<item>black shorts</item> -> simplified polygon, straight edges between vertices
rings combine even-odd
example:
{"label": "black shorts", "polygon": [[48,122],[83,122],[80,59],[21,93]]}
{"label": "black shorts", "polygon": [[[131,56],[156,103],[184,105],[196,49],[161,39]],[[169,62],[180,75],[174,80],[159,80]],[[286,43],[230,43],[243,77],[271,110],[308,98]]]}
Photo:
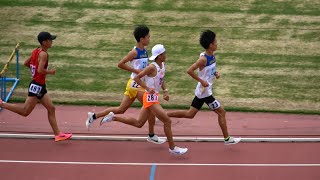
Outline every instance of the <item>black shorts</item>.
{"label": "black shorts", "polygon": [[39,99],[42,99],[43,97],[47,92],[46,88],[46,84],[42,85],[34,81],[30,81],[32,82],[29,85],[28,92],[28,96],[35,96]]}
{"label": "black shorts", "polygon": [[221,106],[219,102],[211,95],[212,96],[204,97],[206,98],[201,98],[201,99],[196,96],[194,98],[192,102],[191,106],[199,110],[200,110],[204,103],[206,103],[211,110],[213,110],[217,109]]}

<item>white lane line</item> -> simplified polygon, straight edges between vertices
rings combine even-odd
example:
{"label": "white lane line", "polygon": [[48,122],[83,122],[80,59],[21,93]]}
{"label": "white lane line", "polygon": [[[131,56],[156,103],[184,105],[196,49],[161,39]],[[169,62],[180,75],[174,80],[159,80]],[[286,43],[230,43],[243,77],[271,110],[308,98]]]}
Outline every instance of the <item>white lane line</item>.
{"label": "white lane line", "polygon": [[[100,136],[90,135],[73,135],[72,138],[74,140],[93,140],[126,141],[146,141],[146,137],[144,136],[129,136],[115,135],[111,136],[105,135]],[[320,138],[293,138],[261,138],[253,137],[251,138],[241,138],[241,142],[320,142]],[[35,134],[31,133],[25,134],[0,133],[0,138],[9,138],[30,139],[53,139],[54,137],[53,135],[43,134]],[[223,138],[219,137],[208,137],[182,136],[173,137],[174,141],[186,142],[223,142]]]}
{"label": "white lane line", "polygon": [[316,167],[320,166],[320,164],[254,164],[256,163],[250,164],[240,164],[236,163],[232,164],[223,164],[225,163],[217,164],[212,164],[192,163],[136,163],[124,162],[120,163],[114,162],[75,162],[55,161],[32,161],[12,160],[0,160],[0,163],[19,163],[40,164],[61,164],[82,165],[117,165],[138,166],[150,166],[154,165],[159,166],[229,166],[258,167]]}

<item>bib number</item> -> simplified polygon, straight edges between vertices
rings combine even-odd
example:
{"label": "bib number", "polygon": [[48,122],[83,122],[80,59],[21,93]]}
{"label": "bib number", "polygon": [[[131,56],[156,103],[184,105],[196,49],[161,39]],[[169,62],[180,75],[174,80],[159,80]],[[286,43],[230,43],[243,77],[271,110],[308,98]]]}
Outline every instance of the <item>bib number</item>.
{"label": "bib number", "polygon": [[147,102],[158,102],[158,95],[154,94],[148,94],[147,97]]}
{"label": "bib number", "polygon": [[214,76],[215,72],[216,72],[216,68],[214,66],[211,70],[211,71],[210,75],[213,76]]}
{"label": "bib number", "polygon": [[31,71],[32,77],[34,77],[36,70],[36,66],[32,65],[30,65],[30,69]]}
{"label": "bib number", "polygon": [[132,81],[130,85],[131,88],[140,88],[141,86],[137,83],[134,81]]}
{"label": "bib number", "polygon": [[37,95],[41,92],[42,88],[41,86],[35,84],[31,84],[29,88],[29,92],[30,92]]}
{"label": "bib number", "polygon": [[214,101],[210,104],[208,104],[211,110],[215,110],[219,108],[220,106],[221,108],[221,106],[219,101],[216,100]]}
{"label": "bib number", "polygon": [[147,67],[147,63],[149,62],[146,61],[142,61],[140,65],[141,70],[142,69],[145,69]]}

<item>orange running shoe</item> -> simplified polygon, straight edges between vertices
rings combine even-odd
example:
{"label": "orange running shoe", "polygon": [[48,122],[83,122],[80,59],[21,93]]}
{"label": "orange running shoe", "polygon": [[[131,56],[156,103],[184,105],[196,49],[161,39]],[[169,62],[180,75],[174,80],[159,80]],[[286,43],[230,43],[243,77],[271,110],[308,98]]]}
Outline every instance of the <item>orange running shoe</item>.
{"label": "orange running shoe", "polygon": [[55,142],[66,140],[71,138],[72,136],[72,134],[70,133],[64,133],[60,132],[58,136],[57,134],[55,137]]}

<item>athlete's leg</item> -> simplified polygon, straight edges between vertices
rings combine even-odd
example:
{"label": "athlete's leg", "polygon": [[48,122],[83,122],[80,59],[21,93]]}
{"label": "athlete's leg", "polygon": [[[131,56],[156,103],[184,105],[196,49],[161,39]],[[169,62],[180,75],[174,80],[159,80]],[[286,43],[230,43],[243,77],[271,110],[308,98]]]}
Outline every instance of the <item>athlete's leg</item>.
{"label": "athlete's leg", "polygon": [[28,96],[26,99],[25,103],[22,105],[17,104],[5,103],[4,102],[0,104],[0,107],[16,113],[26,117],[27,116],[30,114],[36,105],[38,101],[37,97],[35,96]]}
{"label": "athlete's leg", "polygon": [[218,114],[218,119],[219,125],[222,131],[224,138],[228,138],[229,136],[227,127],[226,116],[226,112],[223,107],[221,107],[221,106],[217,109],[213,111]]}
{"label": "athlete's leg", "polygon": [[161,106],[160,104],[153,104],[153,105],[149,107],[149,108],[153,114],[154,113],[156,117],[163,122],[164,126],[164,131],[168,141],[169,145],[169,147],[171,150],[174,149],[175,145],[173,139],[173,137],[171,127],[171,121],[170,117],[169,117]]}
{"label": "athlete's leg", "polygon": [[167,112],[167,115],[170,117],[182,118],[186,118],[193,119],[195,115],[196,115],[199,110],[191,106],[189,110],[180,110]]}
{"label": "athlete's leg", "polygon": [[55,108],[49,95],[47,94],[45,94],[41,100],[42,101],[40,101],[43,106],[47,109],[48,119],[53,131],[55,135],[59,135],[60,131],[57,124],[55,113]]}
{"label": "athlete's leg", "polygon": [[189,109],[190,110],[182,110],[167,112],[167,113],[169,117],[184,118],[188,118],[192,119],[197,113],[200,110],[204,103],[204,99],[199,99],[196,95],[193,100]]}
{"label": "athlete's leg", "polygon": [[129,125],[134,126],[138,128],[140,128],[144,125],[147,120],[147,119],[151,113],[149,110],[142,107],[140,112],[139,115],[138,119],[136,119],[132,117],[128,117],[114,116],[113,119],[115,121],[121,122]]}
{"label": "athlete's leg", "polygon": [[135,98],[130,99],[129,96],[125,95],[123,98],[121,103],[120,106],[116,107],[111,107],[107,108],[104,110],[100,112],[96,113],[95,114],[97,120],[99,118],[105,116],[111,112],[113,112],[115,114],[122,114],[130,107],[133,102],[134,102]]}
{"label": "athlete's leg", "polygon": [[[153,136],[154,134],[155,119],[155,115],[152,113],[151,112],[148,118],[149,134],[149,136]],[[144,93],[140,91],[139,91],[137,95],[137,99],[141,102],[142,105],[143,103],[143,95]]]}

